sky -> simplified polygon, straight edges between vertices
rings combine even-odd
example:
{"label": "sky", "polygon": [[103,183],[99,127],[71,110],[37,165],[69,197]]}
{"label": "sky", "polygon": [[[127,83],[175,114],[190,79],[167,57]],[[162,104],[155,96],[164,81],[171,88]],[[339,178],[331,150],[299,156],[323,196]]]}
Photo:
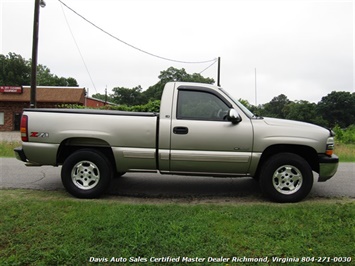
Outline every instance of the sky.
{"label": "sky", "polygon": [[[354,64],[355,36],[354,32],[355,20],[355,0],[272,0],[81,0],[60,0],[65,4],[90,21],[115,37],[142,50],[161,57],[186,62],[200,62],[221,58],[220,84],[236,98],[244,99],[255,105],[269,102],[274,97],[284,93],[290,100],[305,100],[316,103],[332,91],[344,91],[355,92],[354,83],[355,71]],[[217,64],[205,63],[182,63],[161,59],[136,50],[99,30],[68,9],[57,0],[45,0],[47,6],[40,9],[39,30],[38,63],[46,66],[57,76],[75,78],[80,86],[88,89],[90,95],[107,91],[111,94],[114,87],[132,88],[141,85],[144,90],[158,82],[160,72],[172,66],[179,69],[183,68],[189,73],[200,73],[217,81]],[[5,55],[12,51],[30,60],[32,54],[34,0],[0,0],[0,53]]]}

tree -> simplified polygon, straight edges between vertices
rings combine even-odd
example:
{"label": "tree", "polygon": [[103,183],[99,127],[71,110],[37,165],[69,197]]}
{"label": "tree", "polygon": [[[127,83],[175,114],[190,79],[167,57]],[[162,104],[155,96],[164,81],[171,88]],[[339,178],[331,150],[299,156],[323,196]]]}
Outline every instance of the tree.
{"label": "tree", "polygon": [[350,125],[355,123],[355,93],[353,93],[342,91],[334,91],[322,98],[317,107],[324,120],[327,120],[327,127],[334,127],[336,124],[343,128],[347,127]]}
{"label": "tree", "polygon": [[285,108],[290,102],[290,100],[283,94],[278,95],[280,96],[275,97],[268,103],[264,104],[262,108],[260,110],[260,114],[264,116],[267,116],[279,118],[284,118],[286,117],[285,110],[286,112]]}
{"label": "tree", "polygon": [[66,79],[66,84],[67,82],[68,86],[74,86],[72,87],[78,86],[79,86],[79,85],[76,80],[75,78],[71,77],[70,77]]}
{"label": "tree", "polygon": [[118,104],[124,104],[130,106],[136,105],[140,105],[146,103],[144,96],[141,92],[142,92],[142,88],[140,85],[131,89],[122,87],[115,87],[112,91],[114,92],[111,96],[114,102]]}
{"label": "tree", "polygon": [[210,78],[206,78],[202,76],[202,75],[198,73],[188,74],[184,68],[180,69],[177,69],[173,67],[171,67],[164,71],[161,71],[159,76],[158,77],[163,84],[173,81],[194,82],[213,84],[214,80]]}
{"label": "tree", "polygon": [[188,82],[195,82],[211,84],[215,83],[214,79],[210,78],[206,78],[202,76],[202,75],[198,73],[188,74],[184,68],[180,69],[175,68],[170,66],[167,70],[161,71],[159,76],[157,77],[160,79],[158,83],[148,88],[144,93],[146,99],[151,100],[160,100],[164,87],[167,82],[175,82],[179,81]]}
{"label": "tree", "polygon": [[[16,86],[29,85],[31,82],[31,60],[25,60],[22,56],[15,53],[9,53],[7,56],[0,55],[0,85]],[[43,65],[39,64],[37,67],[37,85],[50,86],[78,86],[77,82],[74,78],[70,77],[69,78],[59,77],[51,73],[49,68]]]}
{"label": "tree", "polygon": [[251,104],[250,104],[248,100],[243,99],[239,98],[238,101],[249,110],[253,112],[253,110],[257,109]]}
{"label": "tree", "polygon": [[112,97],[111,96],[113,95],[108,95],[97,93],[95,94],[93,94],[92,97],[98,99],[105,101],[106,100],[108,102],[114,102]]}
{"label": "tree", "polygon": [[[112,102],[123,105],[131,106],[136,105],[140,105],[145,104],[149,102],[154,102],[161,99],[162,94],[164,87],[167,82],[176,81],[193,82],[206,83],[210,84],[214,83],[214,79],[203,77],[200,73],[189,74],[183,69],[178,69],[171,67],[166,70],[160,72],[159,78],[159,82],[154,85],[149,87],[146,91],[142,91],[142,87],[140,85],[131,89],[122,87],[115,87],[112,91],[114,92],[110,96]],[[103,94],[96,94],[92,96],[102,100]]]}
{"label": "tree", "polygon": [[15,86],[19,86],[27,84],[30,84],[30,80],[31,66],[30,62],[25,60],[22,56],[14,53],[10,53],[5,56],[0,53],[0,84],[2,85]]}
{"label": "tree", "polygon": [[39,64],[37,67],[37,83],[38,85],[51,86],[65,86],[63,87],[72,86],[78,86],[77,82],[74,78],[70,77],[69,78],[59,77],[58,76],[51,73],[49,68],[43,65]]}
{"label": "tree", "polygon": [[324,121],[317,111],[317,106],[315,103],[311,103],[307,101],[302,100],[300,101],[291,102],[287,105],[286,105],[284,109],[285,117],[287,119],[300,121],[312,123],[320,125],[325,125],[326,121]]}
{"label": "tree", "polygon": [[160,80],[159,82],[152,86],[151,86],[145,91],[144,92],[145,97],[148,101],[153,100],[160,100],[162,95],[163,90],[166,83],[162,83]]}
{"label": "tree", "polygon": [[183,67],[181,70],[173,67],[169,67],[167,70],[161,71],[159,76],[158,77],[162,83],[166,83],[172,81],[186,81],[187,77],[189,76]]}

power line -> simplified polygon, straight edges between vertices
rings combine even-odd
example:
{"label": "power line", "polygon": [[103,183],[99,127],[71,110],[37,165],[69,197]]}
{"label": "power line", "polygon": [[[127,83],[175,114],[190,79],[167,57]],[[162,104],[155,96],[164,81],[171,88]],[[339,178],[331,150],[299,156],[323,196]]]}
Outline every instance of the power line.
{"label": "power line", "polygon": [[58,0],[60,3],[85,21],[104,33],[109,36],[126,45],[134,49],[151,56],[164,60],[178,63],[191,64],[200,64],[212,62],[215,63],[217,59],[215,58],[210,60],[200,61],[184,61],[172,59],[157,55],[144,50],[137,47],[122,40],[110,33],[95,24],[87,19],[71,8],[62,1]]}
{"label": "power line", "polygon": [[63,6],[60,7],[62,7],[62,11],[66,22],[72,37],[76,46],[81,57],[83,63],[90,79],[92,84],[94,88],[96,93],[97,93],[96,87],[93,81],[92,77],[86,64],[83,56],[77,42],[76,41],[76,40],[69,24],[63,8]]}
{"label": "power line", "polygon": [[207,70],[208,69],[215,64],[218,60],[219,59],[215,59],[212,64],[211,64],[207,67],[198,73],[200,74]]}

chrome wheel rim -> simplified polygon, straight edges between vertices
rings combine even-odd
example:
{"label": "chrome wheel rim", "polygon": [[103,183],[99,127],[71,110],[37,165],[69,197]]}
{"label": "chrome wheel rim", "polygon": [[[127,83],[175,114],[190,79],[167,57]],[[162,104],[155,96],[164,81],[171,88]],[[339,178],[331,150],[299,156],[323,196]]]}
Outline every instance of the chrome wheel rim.
{"label": "chrome wheel rim", "polygon": [[71,176],[73,184],[80,189],[84,190],[88,190],[93,188],[99,183],[100,177],[100,173],[99,169],[93,162],[87,161],[81,161],[74,165],[72,169]]}
{"label": "chrome wheel rim", "polygon": [[301,172],[297,167],[290,165],[284,165],[280,167],[274,172],[272,182],[275,189],[280,193],[286,195],[294,194],[295,193],[301,188],[303,181],[303,177]]}

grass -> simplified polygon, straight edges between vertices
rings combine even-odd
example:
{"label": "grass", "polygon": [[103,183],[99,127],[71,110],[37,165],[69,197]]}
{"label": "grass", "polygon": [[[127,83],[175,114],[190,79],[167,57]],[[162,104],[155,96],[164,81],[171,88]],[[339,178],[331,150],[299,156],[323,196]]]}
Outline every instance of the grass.
{"label": "grass", "polygon": [[14,142],[1,141],[0,144],[0,157],[15,157],[14,152],[14,148],[21,146],[21,142],[13,141]]}
{"label": "grass", "polygon": [[350,144],[336,143],[334,152],[339,156],[341,162],[355,162],[355,144]]}
{"label": "grass", "polygon": [[95,200],[82,200],[66,197],[64,192],[52,192],[17,190],[2,190],[0,196],[0,265],[91,265],[90,260],[128,260],[123,265],[132,264],[129,260],[137,262],[133,265],[162,265],[150,262],[152,258],[170,257],[175,258],[180,257],[180,263],[162,263],[166,265],[182,265],[182,257],[204,258],[206,263],[189,263],[189,265],[206,265],[209,257],[220,258],[231,258],[228,262],[209,263],[215,265],[234,265],[231,261],[232,257],[266,258],[271,262],[274,257],[289,258],[316,257],[352,257],[355,261],[355,204],[353,200],[329,200],[324,202],[312,201],[295,204],[278,204],[262,203],[231,205],[136,204],[122,203],[114,198]]}

